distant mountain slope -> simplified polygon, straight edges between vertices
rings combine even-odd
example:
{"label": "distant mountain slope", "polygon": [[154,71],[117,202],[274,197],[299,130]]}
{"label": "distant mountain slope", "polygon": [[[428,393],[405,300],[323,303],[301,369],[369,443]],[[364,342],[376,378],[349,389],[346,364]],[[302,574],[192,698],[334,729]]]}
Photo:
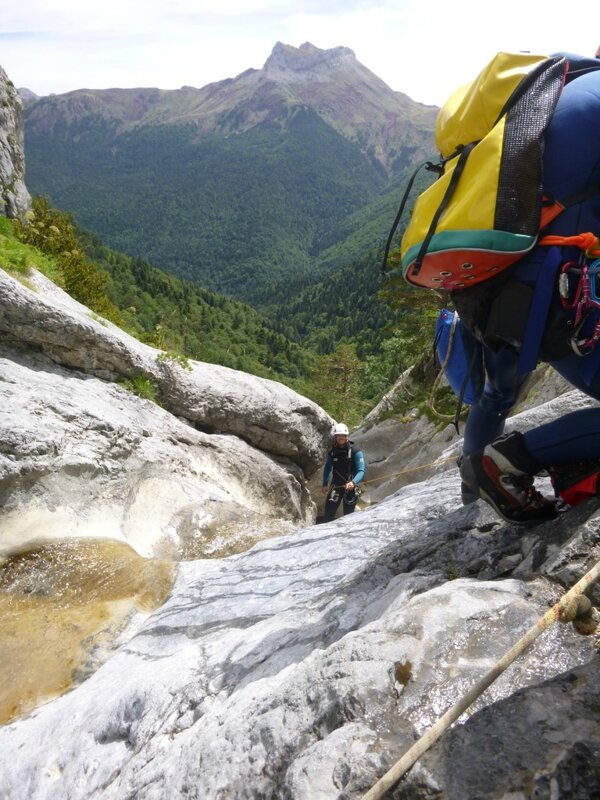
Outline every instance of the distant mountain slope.
{"label": "distant mountain slope", "polygon": [[322,50],[308,43],[296,48],[278,42],[261,70],[250,69],[233,78],[210,84],[200,89],[185,86],[178,90],[161,90],[153,88],[90,90],[82,89],[29,102],[28,122],[37,130],[60,136],[66,127],[85,117],[108,120],[119,134],[138,126],[193,124],[198,139],[214,132],[226,135],[242,133],[281,116],[282,110],[305,106],[310,108],[345,138],[356,143],[391,171],[423,147],[423,133],[429,134],[433,129],[437,108],[415,102],[403,93],[394,91],[356,59],[352,50],[344,47]]}
{"label": "distant mountain slope", "polygon": [[[153,89],[81,90],[28,102],[26,117],[27,180],[31,191],[48,195],[55,205],[73,212],[81,225],[97,232],[109,245],[215,290],[261,305],[285,296],[294,279],[309,280],[318,269],[320,254],[347,238],[351,216],[378,200],[423,154],[431,155],[431,136],[437,109],[419,104],[389,87],[357,61],[349,49],[320,50],[308,43],[297,49],[278,43],[262,70],[249,70],[236,77],[198,89],[187,87],[172,92]],[[366,247],[376,246],[389,219],[365,237]]]}

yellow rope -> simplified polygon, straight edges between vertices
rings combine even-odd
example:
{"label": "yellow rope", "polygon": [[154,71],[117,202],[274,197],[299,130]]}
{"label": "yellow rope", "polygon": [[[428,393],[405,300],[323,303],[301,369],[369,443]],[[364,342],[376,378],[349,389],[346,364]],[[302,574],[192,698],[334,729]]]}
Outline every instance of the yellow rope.
{"label": "yellow rope", "polygon": [[396,763],[363,797],[362,800],[380,800],[385,794],[414,764],[424,752],[441,737],[445,730],[465,712],[472,704],[505,670],[509,665],[531,645],[536,638],[556,621],[560,619],[561,614],[572,601],[585,592],[588,587],[600,577],[600,561],[585,575],[547,612],[527,632],[466,695],[446,712]]}
{"label": "yellow rope", "polygon": [[368,480],[362,480],[359,485],[370,483],[405,474],[440,465],[456,459],[456,455],[452,455],[432,462],[409,468],[394,473],[390,473]]}

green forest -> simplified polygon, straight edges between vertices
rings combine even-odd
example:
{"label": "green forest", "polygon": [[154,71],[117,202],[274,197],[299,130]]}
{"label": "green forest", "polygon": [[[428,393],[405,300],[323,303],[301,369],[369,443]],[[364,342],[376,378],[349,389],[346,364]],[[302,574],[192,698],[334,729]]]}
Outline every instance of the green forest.
{"label": "green forest", "polygon": [[284,305],[272,305],[268,315],[243,303],[209,291],[144,262],[106,247],[99,237],[76,227],[71,215],[54,208],[46,197],[36,197],[27,220],[21,223],[0,217],[0,266],[15,274],[25,275],[30,266],[36,266],[81,303],[115,323],[141,341],[165,351],[170,357],[216,363],[282,382],[317,402],[336,418],[356,425],[402,372],[419,358],[431,339],[431,331],[439,300],[433,293],[417,292],[393,274],[383,282],[380,273],[380,253],[373,252],[362,260],[330,274],[323,282],[311,286]]}
{"label": "green forest", "polygon": [[53,204],[77,213],[77,220],[86,228],[95,230],[107,245],[133,256],[140,255],[149,263],[168,266],[169,272],[211,289],[257,305],[286,297],[290,284],[307,279],[314,270],[316,255],[340,238],[331,234],[354,212],[376,198],[387,182],[381,166],[365,158],[358,146],[337,133],[308,108],[294,108],[285,119],[262,124],[244,133],[230,136],[212,135],[196,140],[194,125],[142,126],[120,134],[111,122],[94,116],[72,121],[64,131],[55,129],[52,136],[27,128],[28,182],[34,192],[44,193],[51,186]]}

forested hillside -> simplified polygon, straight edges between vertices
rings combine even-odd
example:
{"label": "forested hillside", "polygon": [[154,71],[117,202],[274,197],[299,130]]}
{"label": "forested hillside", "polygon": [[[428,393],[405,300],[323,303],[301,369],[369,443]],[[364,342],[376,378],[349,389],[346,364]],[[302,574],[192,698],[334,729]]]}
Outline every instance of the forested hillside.
{"label": "forested hillside", "polygon": [[392,272],[384,281],[380,274],[380,253],[375,253],[329,275],[326,281],[309,287],[283,307],[274,307],[268,316],[240,302],[209,291],[156,268],[138,258],[132,258],[106,247],[96,235],[76,229],[70,215],[53,208],[45,198],[35,197],[33,211],[24,225],[0,217],[0,267],[25,278],[29,267],[35,266],[94,312],[108,318],[144,342],[151,344],[185,365],[187,358],[221,364],[282,382],[319,403],[334,416],[356,423],[379,399],[393,381],[429,346],[432,322],[439,300],[434,293],[416,292]]}
{"label": "forested hillside", "polygon": [[70,216],[53,208],[45,198],[36,197],[25,225],[0,217],[0,266],[13,273],[25,276],[29,267],[35,266],[91,310],[108,318],[141,340],[163,350],[172,357],[183,360],[187,357],[227,366],[285,382],[302,381],[310,376],[315,361],[312,353],[287,338],[275,325],[246,304],[213,293],[169,275],[140,260],[120,254],[104,246],[98,237],[76,229]]}
{"label": "forested hillside", "polygon": [[324,51],[307,44],[298,49],[278,44],[262,70],[250,70],[235,78],[199,89],[81,90],[27,102],[25,133],[28,184],[32,193],[47,195],[55,206],[72,212],[80,225],[96,233],[109,246],[208,288],[260,307],[285,300],[300,287],[378,247],[386,235],[402,183],[420,157],[432,155],[432,134],[436,109],[418,104],[387,86],[343,48]]}
{"label": "forested hillside", "polygon": [[193,125],[145,127],[118,136],[102,119],[86,118],[72,128],[68,137],[49,138],[26,129],[28,184],[34,192],[48,193],[56,206],[71,209],[82,226],[95,231],[110,247],[161,265],[173,273],[225,294],[259,304],[285,292],[288,280],[311,275],[312,253],[319,253],[346,216],[377,196],[385,181],[380,168],[363,158],[359,148],[328,127],[310,109],[297,109],[280,129],[272,121],[235,137],[209,136],[197,142]]}

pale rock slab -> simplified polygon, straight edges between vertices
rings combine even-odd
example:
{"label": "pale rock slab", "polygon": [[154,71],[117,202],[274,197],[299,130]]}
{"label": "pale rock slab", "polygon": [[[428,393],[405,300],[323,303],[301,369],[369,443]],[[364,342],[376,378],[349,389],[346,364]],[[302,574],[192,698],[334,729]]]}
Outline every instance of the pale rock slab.
{"label": "pale rock slab", "polygon": [[45,358],[19,360],[0,356],[0,554],[46,539],[85,536],[121,539],[142,555],[173,558],[191,557],[210,552],[210,541],[229,528],[222,544],[233,546],[237,537],[247,536],[250,528],[271,525],[280,531],[284,518],[297,525],[314,519],[314,505],[307,493],[302,470],[287,459],[276,459],[232,435],[202,433],[149,401],[142,400],[119,385],[58,367]]}
{"label": "pale rock slab", "polygon": [[[246,553],[223,560],[182,562],[171,598],[140,627],[96,673],[76,689],[0,730],[0,792],[10,797],[79,798],[269,798],[358,798],[447,708],[468,690],[560,596],[559,571],[577,554],[576,572],[581,575],[600,540],[597,512],[581,507],[562,519],[527,532],[499,522],[485,505],[460,508],[456,472],[448,471],[403,489],[367,511],[260,543]],[[474,703],[459,725],[467,725],[506,699],[585,667],[595,657],[591,638],[577,636],[569,625],[552,627]],[[554,724],[547,724],[547,738],[521,741],[523,763],[529,747],[536,749],[536,769],[550,769],[558,752]],[[506,555],[520,554],[520,577],[496,572]],[[489,783],[502,781],[503,769],[490,767]],[[410,797],[429,797],[418,785]],[[486,734],[496,736],[492,716]],[[468,751],[465,772],[476,758]],[[568,703],[559,712],[569,716]]]}
{"label": "pale rock slab", "polygon": [[319,406],[279,383],[213,364],[190,361],[190,372],[162,356],[161,351],[143,344],[114,325],[102,319],[74,300],[35,270],[30,279],[32,290],[0,269],[0,338],[12,346],[40,351],[57,364],[109,380],[143,375],[155,383],[164,407],[173,414],[181,416],[202,430],[239,436],[258,449],[292,460],[309,476],[322,464],[324,450],[334,422]]}

